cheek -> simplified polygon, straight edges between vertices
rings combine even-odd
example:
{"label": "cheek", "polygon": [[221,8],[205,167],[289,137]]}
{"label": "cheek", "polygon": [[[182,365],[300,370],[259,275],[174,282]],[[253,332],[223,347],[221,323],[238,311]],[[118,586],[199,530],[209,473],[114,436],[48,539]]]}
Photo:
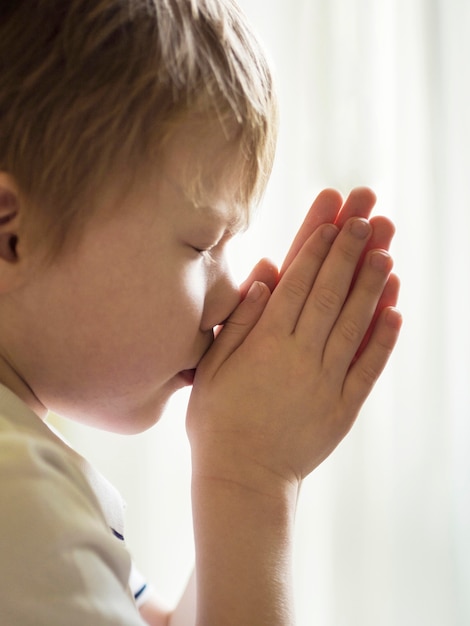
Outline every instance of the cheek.
{"label": "cheek", "polygon": [[168,334],[176,333],[186,336],[199,328],[203,313],[206,294],[206,281],[204,273],[197,262],[191,266],[182,268],[179,272],[174,272],[164,280],[160,282],[158,290],[154,294],[154,307],[151,319],[152,323],[157,325],[159,335],[164,337]]}
{"label": "cheek", "polygon": [[142,275],[129,292],[114,295],[119,298],[119,302],[110,297],[109,302],[113,317],[106,322],[103,317],[104,336],[94,340],[107,345],[102,345],[102,354],[111,362],[114,376],[122,376],[123,371],[134,380],[145,379],[150,375],[166,376],[166,371],[179,370],[183,359],[183,365],[192,360],[195,344],[200,344],[200,330],[206,290],[204,276],[198,266],[187,268],[170,268],[149,280]]}
{"label": "cheek", "polygon": [[202,268],[202,264],[196,263],[193,267],[188,270],[182,275],[178,288],[178,292],[175,303],[178,310],[174,313],[179,317],[187,318],[188,323],[190,322],[200,324],[204,310],[207,288],[207,280]]}

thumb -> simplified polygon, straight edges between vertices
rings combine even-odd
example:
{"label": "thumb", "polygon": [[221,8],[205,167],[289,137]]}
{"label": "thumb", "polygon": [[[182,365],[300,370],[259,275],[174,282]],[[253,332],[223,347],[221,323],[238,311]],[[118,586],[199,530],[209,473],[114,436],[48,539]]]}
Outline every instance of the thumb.
{"label": "thumb", "polygon": [[237,349],[244,341],[251,331],[256,325],[264,310],[271,294],[269,287],[265,284],[259,281],[253,282],[246,295],[224,324],[210,348],[201,361],[197,370],[211,371],[213,375],[219,368]]}
{"label": "thumb", "polygon": [[272,261],[266,258],[262,258],[256,265],[248,277],[240,286],[240,295],[241,299],[244,299],[253,283],[257,281],[263,283],[268,286],[269,290],[272,292],[276,286],[279,278],[279,273],[277,268]]}

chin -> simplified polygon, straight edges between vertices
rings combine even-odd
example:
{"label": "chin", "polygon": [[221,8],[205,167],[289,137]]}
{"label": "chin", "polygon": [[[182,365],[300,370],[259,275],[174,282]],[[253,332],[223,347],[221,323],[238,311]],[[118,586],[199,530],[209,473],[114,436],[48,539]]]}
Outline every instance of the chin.
{"label": "chin", "polygon": [[51,412],[84,425],[106,431],[124,435],[132,435],[141,433],[153,427],[160,419],[169,400],[175,392],[190,384],[191,376],[189,372],[186,376],[178,374],[163,384],[149,389],[150,384],[131,391],[120,393],[115,389],[111,391],[107,390],[101,395],[98,390],[90,398],[85,395],[70,397],[54,397],[52,401],[46,405]]}
{"label": "chin", "polygon": [[114,416],[106,420],[102,428],[113,432],[117,434],[128,435],[134,435],[139,434],[148,430],[157,424],[165,410],[168,399],[163,402],[140,408],[133,411],[126,412],[118,417]]}
{"label": "chin", "polygon": [[95,407],[53,408],[52,412],[60,416],[93,428],[122,435],[133,435],[141,433],[151,428],[158,422],[164,411],[167,403],[171,394],[167,398],[150,401],[138,407],[129,407],[127,406],[99,408]]}

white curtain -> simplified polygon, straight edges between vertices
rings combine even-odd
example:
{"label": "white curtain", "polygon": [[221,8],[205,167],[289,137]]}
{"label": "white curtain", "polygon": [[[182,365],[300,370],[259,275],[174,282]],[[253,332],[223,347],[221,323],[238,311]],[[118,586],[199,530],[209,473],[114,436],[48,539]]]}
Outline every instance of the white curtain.
{"label": "white curtain", "polygon": [[[305,482],[297,515],[295,580],[298,626],[467,626],[470,622],[470,129],[470,2],[466,0],[270,0],[245,0],[241,3],[257,28],[276,68],[281,104],[281,132],[277,162],[263,206],[251,232],[233,250],[235,273],[242,280],[257,259],[267,255],[280,262],[313,196],[324,186],[335,186],[345,194],[359,183],[372,186],[379,196],[378,211],[390,216],[398,226],[393,252],[402,282],[401,308],[405,319],[401,340],[389,366],[368,401],[355,428],[334,454]],[[189,495],[189,451],[184,432],[185,391],[173,400],[162,422],[148,433],[127,439],[73,426],[65,428],[71,440],[115,482],[128,501],[128,542],[139,564],[170,601],[176,599],[193,560]]]}

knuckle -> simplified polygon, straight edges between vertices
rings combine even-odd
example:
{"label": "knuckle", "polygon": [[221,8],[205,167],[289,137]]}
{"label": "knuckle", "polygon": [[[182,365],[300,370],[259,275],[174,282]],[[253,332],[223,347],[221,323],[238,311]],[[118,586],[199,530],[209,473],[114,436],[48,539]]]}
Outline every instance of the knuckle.
{"label": "knuckle", "polygon": [[299,277],[289,277],[289,279],[285,281],[284,286],[285,292],[286,290],[287,297],[294,300],[305,299],[307,295],[310,290],[311,286],[307,281]]}
{"label": "knuckle", "polygon": [[363,292],[365,297],[369,297],[378,298],[382,292],[384,287],[385,280],[383,275],[376,272],[372,275],[365,271],[364,275],[360,276],[358,282],[358,288]]}
{"label": "knuckle", "polygon": [[385,335],[378,338],[377,343],[379,349],[382,353],[384,359],[388,359],[394,349],[396,337],[393,335]]}
{"label": "knuckle", "polygon": [[229,333],[239,333],[243,329],[248,326],[248,320],[244,319],[238,319],[235,317],[230,317],[223,325],[224,334],[226,335]]}
{"label": "knuckle", "polygon": [[362,338],[363,334],[363,330],[360,326],[355,320],[351,319],[345,319],[340,324],[340,331],[343,338],[349,343],[354,344],[359,342]]}
{"label": "knuckle", "polygon": [[371,387],[375,384],[378,379],[380,375],[380,369],[371,364],[367,364],[369,365],[364,365],[360,368],[359,373],[360,378],[367,387]]}
{"label": "knuckle", "polygon": [[309,256],[314,261],[318,263],[322,263],[327,255],[330,247],[325,240],[318,241],[316,237],[312,239],[308,240],[304,246],[305,251]]}
{"label": "knuckle", "polygon": [[327,286],[320,286],[314,295],[314,301],[317,308],[322,312],[330,313],[339,309],[342,303],[342,299],[340,295],[333,289]]}
{"label": "knuckle", "polygon": [[344,244],[340,249],[342,255],[344,260],[348,263],[352,263],[356,264],[363,248],[358,249],[358,247],[353,245],[344,243]]}

